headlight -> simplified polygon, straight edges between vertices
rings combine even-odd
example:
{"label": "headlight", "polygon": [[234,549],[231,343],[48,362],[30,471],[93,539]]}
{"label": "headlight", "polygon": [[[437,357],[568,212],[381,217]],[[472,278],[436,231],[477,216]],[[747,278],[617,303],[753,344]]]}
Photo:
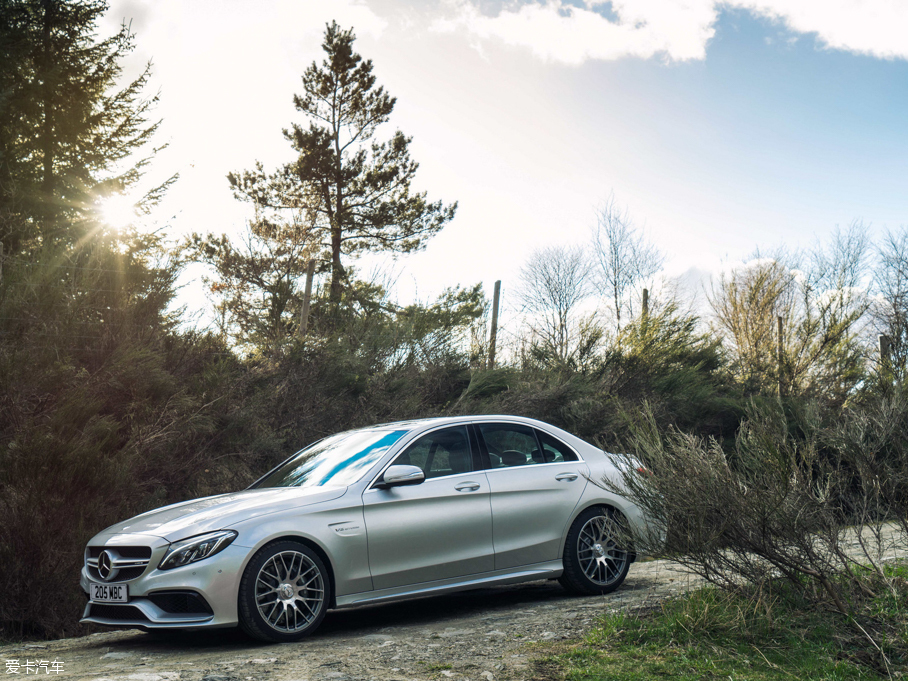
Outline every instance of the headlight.
{"label": "headlight", "polygon": [[228,530],[208,533],[172,543],[160,564],[159,569],[164,570],[171,569],[202,560],[215,554],[227,547],[238,535],[237,531]]}

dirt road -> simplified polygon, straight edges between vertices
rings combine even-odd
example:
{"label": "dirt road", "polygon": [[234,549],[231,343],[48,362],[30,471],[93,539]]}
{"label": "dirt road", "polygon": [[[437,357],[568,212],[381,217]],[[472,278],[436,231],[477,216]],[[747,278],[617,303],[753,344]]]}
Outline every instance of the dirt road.
{"label": "dirt road", "polygon": [[530,661],[537,655],[534,642],[579,638],[601,614],[610,610],[646,607],[697,583],[667,560],[634,564],[626,583],[613,594],[603,597],[571,597],[555,582],[538,582],[479,590],[455,595],[329,613],[317,634],[301,643],[271,645],[254,643],[238,632],[186,633],[163,639],[137,631],[115,631],[44,643],[0,646],[0,661],[8,670],[10,661],[17,660],[24,681],[27,662],[33,662],[32,675],[65,679],[107,679],[111,681],[346,681],[466,678],[478,681],[527,678]]}

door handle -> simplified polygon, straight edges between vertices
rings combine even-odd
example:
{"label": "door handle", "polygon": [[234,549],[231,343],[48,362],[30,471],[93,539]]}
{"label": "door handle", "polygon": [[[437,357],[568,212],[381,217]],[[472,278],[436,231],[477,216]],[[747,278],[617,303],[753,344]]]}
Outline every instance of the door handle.
{"label": "door handle", "polygon": [[556,476],[556,481],[573,481],[577,479],[579,475],[572,473],[563,473]]}
{"label": "door handle", "polygon": [[473,482],[466,482],[460,484],[455,487],[456,490],[462,492],[470,492],[478,490],[481,486],[477,483]]}

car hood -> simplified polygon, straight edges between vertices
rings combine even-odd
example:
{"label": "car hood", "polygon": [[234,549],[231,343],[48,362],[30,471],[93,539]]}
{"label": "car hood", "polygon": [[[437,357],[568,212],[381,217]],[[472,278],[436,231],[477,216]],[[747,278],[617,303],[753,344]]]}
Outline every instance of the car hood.
{"label": "car hood", "polygon": [[317,487],[305,488],[292,487],[247,490],[186,501],[150,511],[109,527],[99,534],[142,534],[158,536],[171,542],[206,532],[227,528],[236,523],[262,515],[331,500],[340,496],[346,491],[347,487]]}

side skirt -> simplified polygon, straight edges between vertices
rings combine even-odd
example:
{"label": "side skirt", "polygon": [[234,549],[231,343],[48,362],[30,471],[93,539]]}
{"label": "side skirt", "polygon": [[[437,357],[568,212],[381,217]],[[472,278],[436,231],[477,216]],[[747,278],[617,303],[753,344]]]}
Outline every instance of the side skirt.
{"label": "side skirt", "polygon": [[564,569],[561,559],[553,561],[471,575],[465,578],[448,579],[367,592],[363,592],[336,597],[336,609],[342,609],[361,605],[395,601],[479,588],[483,587],[549,579],[560,577]]}

